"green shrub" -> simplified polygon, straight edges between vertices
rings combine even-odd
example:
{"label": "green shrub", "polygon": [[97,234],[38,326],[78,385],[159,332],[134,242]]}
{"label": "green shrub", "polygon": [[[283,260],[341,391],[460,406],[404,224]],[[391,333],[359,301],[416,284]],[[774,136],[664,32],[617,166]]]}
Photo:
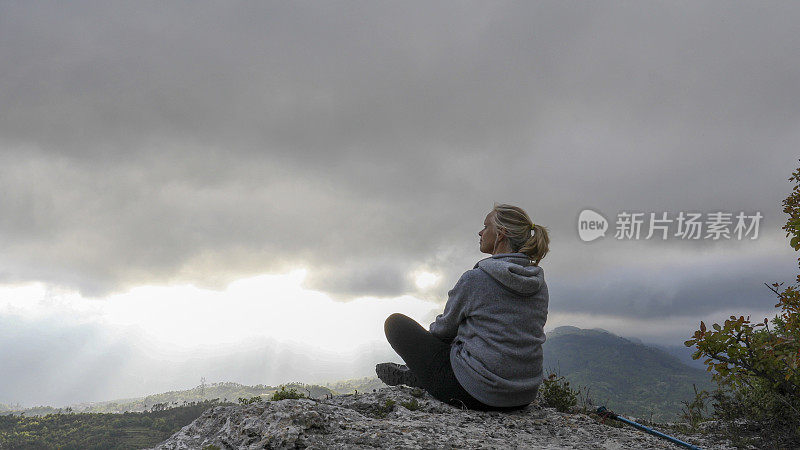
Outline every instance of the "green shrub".
{"label": "green shrub", "polygon": [[274,392],[272,398],[273,401],[277,401],[287,399],[297,399],[306,398],[305,394],[300,393],[294,388],[286,389],[286,386],[280,386],[280,389]]}
{"label": "green shrub", "polygon": [[685,406],[682,410],[682,418],[687,421],[692,431],[696,431],[698,424],[706,419],[704,415],[709,394],[705,389],[698,392],[696,385],[693,384],[695,395],[694,399],[690,401],[681,401]]}
{"label": "green shrub", "polygon": [[239,404],[248,405],[259,402],[263,401],[263,397],[259,396],[254,396],[249,399],[240,397],[238,399]]}
{"label": "green shrub", "polygon": [[421,406],[418,401],[415,398],[408,401],[401,401],[400,404],[407,409],[413,411],[419,410]]}
{"label": "green shrub", "polygon": [[386,399],[383,405],[377,405],[374,412],[377,417],[381,418],[385,418],[390,412],[394,411],[396,403],[393,399]]}
{"label": "green shrub", "polygon": [[577,401],[578,391],[571,389],[567,380],[563,377],[559,376],[555,373],[550,373],[543,381],[542,385],[540,386],[539,393],[542,397],[545,406],[556,408],[559,412],[567,412],[577,405]]}
{"label": "green shrub", "polygon": [[[796,284],[781,290],[782,283],[767,285],[776,295],[782,314],[774,317],[771,331],[768,318],[756,324],[751,323],[750,318],[732,316],[721,325],[716,323],[708,328],[702,320],[698,331],[684,344],[689,347],[695,346],[694,359],[705,357],[705,363],[720,387],[715,394],[715,415],[721,422],[731,440],[748,439],[760,440],[758,447],[800,448],[800,274]],[[783,228],[791,238],[790,245],[795,251],[800,250],[800,168],[788,180],[796,182],[792,192],[783,202],[785,213],[790,214]]]}
{"label": "green shrub", "polygon": [[768,382],[754,377],[750,386],[739,388],[724,387],[716,390],[712,395],[715,410],[714,415],[723,425],[722,433],[736,445],[744,447],[750,445],[760,448],[797,448],[800,444],[800,398],[787,398],[775,392]]}

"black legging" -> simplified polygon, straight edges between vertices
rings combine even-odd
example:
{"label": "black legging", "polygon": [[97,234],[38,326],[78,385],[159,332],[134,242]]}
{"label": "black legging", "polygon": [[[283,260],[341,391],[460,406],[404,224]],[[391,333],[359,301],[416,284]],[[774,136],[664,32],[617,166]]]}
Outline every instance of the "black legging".
{"label": "black legging", "polygon": [[485,411],[510,411],[524,408],[528,404],[511,407],[496,407],[484,404],[470,395],[461,385],[455,377],[450,361],[450,344],[441,340],[433,335],[414,320],[400,313],[394,313],[386,319],[384,328],[387,339],[391,346],[405,362],[407,366],[417,377],[421,386],[434,397],[453,406]]}

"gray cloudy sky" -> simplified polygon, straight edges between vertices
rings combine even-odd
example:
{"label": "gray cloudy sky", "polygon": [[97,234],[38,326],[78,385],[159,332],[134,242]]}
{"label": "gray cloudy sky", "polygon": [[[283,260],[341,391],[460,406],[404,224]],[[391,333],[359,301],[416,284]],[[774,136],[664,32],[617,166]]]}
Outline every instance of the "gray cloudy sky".
{"label": "gray cloudy sky", "polygon": [[[800,158],[800,5],[784,2],[306,2],[258,3],[181,2],[0,3],[0,284],[14,286],[35,281],[97,300],[144,285],[186,283],[217,290],[240,278],[306,267],[305,286],[346,302],[361,296],[392,297],[411,295],[443,305],[448,288],[480,258],[477,233],[494,201],[517,204],[551,231],[551,252],[543,262],[550,290],[550,323],[600,327],[655,342],[681,343],[704,317],[723,321],[727,312],[772,314],[774,300],[762,282],[793,281],[797,263],[784,235],[781,201],[792,189],[787,180]],[[128,381],[119,374],[140,374],[150,363],[133,340],[103,338],[109,330],[61,318],[25,318],[0,308],[1,401],[54,403],[104,398],[191,386],[220,365],[220,356],[199,355],[185,366],[166,365],[172,385]],[[618,212],[762,212],[757,240],[615,240],[611,235],[589,244],[578,240],[578,213],[588,207],[613,220]],[[85,361],[59,383],[70,395],[44,390],[32,375],[62,370],[66,361]],[[238,362],[218,380],[263,382],[264,366]],[[407,274],[421,268],[442,275],[436,288],[422,292]],[[281,371],[270,365],[271,383],[303,375],[298,365],[286,363]],[[289,361],[294,353],[275,343],[243,356],[242,362],[268,351]],[[368,375],[371,360],[329,372],[329,376]],[[92,389],[81,383],[91,365],[98,365]]]}

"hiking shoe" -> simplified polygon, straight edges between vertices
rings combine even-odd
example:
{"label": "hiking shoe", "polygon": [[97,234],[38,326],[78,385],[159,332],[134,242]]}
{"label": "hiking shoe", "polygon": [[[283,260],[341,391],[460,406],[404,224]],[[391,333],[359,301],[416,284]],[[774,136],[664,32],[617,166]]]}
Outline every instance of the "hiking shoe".
{"label": "hiking shoe", "polygon": [[419,382],[417,377],[407,366],[394,363],[380,363],[376,365],[376,372],[379,379],[389,386],[394,386],[402,384],[412,387],[420,387]]}

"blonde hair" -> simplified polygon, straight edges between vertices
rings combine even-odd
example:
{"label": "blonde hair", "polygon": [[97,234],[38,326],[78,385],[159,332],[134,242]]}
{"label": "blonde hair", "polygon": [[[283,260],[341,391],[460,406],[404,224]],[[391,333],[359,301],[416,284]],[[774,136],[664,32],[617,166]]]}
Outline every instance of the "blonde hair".
{"label": "blonde hair", "polygon": [[524,210],[512,205],[495,203],[493,209],[492,220],[497,230],[503,230],[510,244],[512,251],[526,254],[537,266],[549,251],[549,236],[547,228],[539,224],[535,224]]}

